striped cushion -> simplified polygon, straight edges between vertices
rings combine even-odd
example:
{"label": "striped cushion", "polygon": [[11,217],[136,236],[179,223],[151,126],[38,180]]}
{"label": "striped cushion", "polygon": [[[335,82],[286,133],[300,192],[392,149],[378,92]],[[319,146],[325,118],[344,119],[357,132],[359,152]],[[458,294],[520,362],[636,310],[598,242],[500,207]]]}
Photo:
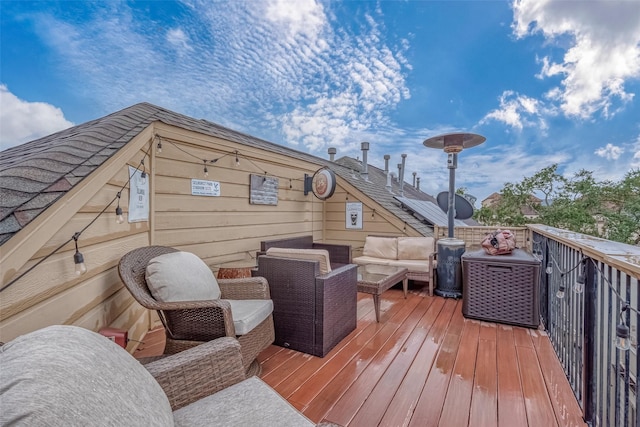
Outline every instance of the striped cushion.
{"label": "striped cushion", "polygon": [[326,274],[331,272],[330,260],[328,251],[324,249],[305,249],[283,248],[271,248],[266,251],[267,255],[276,257],[285,258],[318,261],[320,265],[320,274]]}

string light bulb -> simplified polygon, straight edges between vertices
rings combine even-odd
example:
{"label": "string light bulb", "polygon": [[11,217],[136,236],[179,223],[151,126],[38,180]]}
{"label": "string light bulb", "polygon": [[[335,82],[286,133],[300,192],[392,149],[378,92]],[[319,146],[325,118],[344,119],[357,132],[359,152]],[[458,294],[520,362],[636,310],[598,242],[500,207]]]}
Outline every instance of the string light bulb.
{"label": "string light bulb", "polygon": [[208,169],[206,165],[207,161],[206,158],[204,161],[203,159],[204,165],[204,170],[203,168],[204,173],[204,177],[207,178],[208,178],[209,174],[208,173]]}
{"label": "string light bulb", "polygon": [[615,346],[620,350],[625,351],[629,350],[631,347],[630,333],[629,328],[625,323],[623,317],[624,312],[630,307],[626,303],[622,308],[620,314],[620,323],[617,325],[616,330]]}
{"label": "string light bulb", "polygon": [[147,176],[146,169],[144,163],[144,159],[141,160],[141,165],[143,168],[142,172],[140,176],[139,182],[141,185],[145,185],[147,181]]}
{"label": "string light bulb", "polygon": [[575,283],[573,288],[575,293],[582,293],[584,289],[585,281],[585,276],[584,272],[581,271],[578,275]]}
{"label": "string light bulb", "polygon": [[80,237],[80,233],[76,232],[73,237],[75,244],[74,265],[75,263],[75,274],[78,276],[85,274],[87,270],[82,253],[79,252],[78,245],[78,238]]}
{"label": "string light bulb", "polygon": [[547,273],[545,274],[551,274],[553,273],[553,269],[552,264],[551,262],[548,262],[545,272]]}
{"label": "string light bulb", "polygon": [[556,297],[559,299],[563,299],[565,295],[565,288],[564,284],[561,283],[559,286],[558,290],[556,293]]}
{"label": "string light bulb", "polygon": [[124,223],[123,211],[120,205],[121,192],[119,191],[116,196],[118,201],[115,213],[116,213],[116,224],[120,224]]}
{"label": "string light bulb", "polygon": [[162,153],[162,142],[159,140],[157,144],[156,151],[158,153]]}
{"label": "string light bulb", "polygon": [[240,167],[240,162],[238,156],[238,151],[235,151],[235,166],[236,168]]}

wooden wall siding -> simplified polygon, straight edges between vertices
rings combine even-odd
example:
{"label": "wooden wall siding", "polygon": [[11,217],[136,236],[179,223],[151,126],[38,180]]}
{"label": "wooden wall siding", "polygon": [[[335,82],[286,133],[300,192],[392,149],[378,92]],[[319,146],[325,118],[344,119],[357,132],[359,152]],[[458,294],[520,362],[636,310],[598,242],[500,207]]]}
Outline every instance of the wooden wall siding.
{"label": "wooden wall siding", "polygon": [[[149,326],[149,314],[138,305],[123,287],[117,272],[117,262],[126,251],[149,244],[149,231],[147,222],[115,224],[115,202],[82,234],[78,242],[88,270],[85,275],[75,276],[73,258],[75,247],[72,241],[2,293],[0,300],[0,341],[6,341],[30,331],[54,324],[73,324],[96,330],[119,323],[137,333],[145,333]],[[45,216],[53,212],[61,218],[44,218],[45,222],[57,229],[49,229],[51,237],[41,245],[37,245],[36,239],[32,239],[32,257],[19,268],[18,273],[25,271],[91,222],[111,201],[128,178],[128,165],[137,166],[144,155],[144,150],[137,150],[130,159],[123,161],[117,168],[110,166],[112,176],[91,192],[85,192],[84,185],[92,185],[97,182],[87,177],[87,183],[80,183],[75,194],[64,196],[61,208],[43,212]],[[85,203],[76,208],[73,203],[66,203],[66,207],[76,212],[64,210],[66,196],[77,198],[78,193],[85,193]],[[123,190],[120,205],[126,214],[128,210],[128,190]],[[100,175],[101,169],[96,172]]]}
{"label": "wooden wall siding", "polygon": [[[117,264],[122,255],[135,248],[151,244],[166,245],[197,254],[215,270],[227,263],[245,262],[250,265],[256,263],[255,254],[263,240],[312,234],[316,241],[350,244],[360,251],[367,234],[401,235],[405,223],[384,212],[382,207],[339,178],[335,195],[324,203],[310,194],[304,195],[303,175],[313,173],[320,165],[275,152],[270,152],[156,122],[140,134],[92,174],[2,247],[3,284],[52,251],[91,221],[114,197],[129,177],[128,165],[137,166],[147,151],[150,157],[145,160],[145,167],[150,177],[150,217],[148,222],[115,224],[115,203],[84,232],[78,243],[89,272],[75,277],[73,261],[74,246],[72,242],[4,292],[0,299],[0,341],[7,341],[21,334],[53,324],[72,324],[95,330],[109,326],[128,330],[130,338],[137,339],[158,322],[157,316],[138,305],[122,285],[117,274]],[[250,174],[264,174],[279,178],[278,206],[249,204]],[[208,164],[209,175],[206,179],[221,182],[221,197],[191,196],[191,178],[204,179],[202,159],[219,158],[226,153],[231,153],[214,164]],[[363,202],[364,228],[360,230],[345,230],[345,202],[348,195],[349,200]],[[124,189],[119,205],[128,214],[129,191]],[[154,135],[163,139],[163,153],[156,153]],[[235,150],[239,151],[240,167],[235,167]],[[406,235],[418,235],[416,231],[407,226]],[[129,350],[133,351],[137,344],[131,344]]]}

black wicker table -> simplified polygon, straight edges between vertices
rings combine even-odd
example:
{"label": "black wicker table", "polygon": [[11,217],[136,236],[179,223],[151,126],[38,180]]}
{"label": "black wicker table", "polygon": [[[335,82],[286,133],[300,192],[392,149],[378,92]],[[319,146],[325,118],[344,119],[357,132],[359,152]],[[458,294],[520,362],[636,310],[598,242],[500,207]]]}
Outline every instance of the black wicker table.
{"label": "black wicker table", "polygon": [[408,281],[407,277],[408,269],[403,267],[388,266],[375,264],[360,265],[357,270],[357,278],[358,276],[357,288],[358,292],[369,293],[373,296],[376,317],[376,321],[379,322],[380,314],[380,295],[385,291],[392,287],[401,281],[403,282],[403,290],[405,299],[407,295]]}

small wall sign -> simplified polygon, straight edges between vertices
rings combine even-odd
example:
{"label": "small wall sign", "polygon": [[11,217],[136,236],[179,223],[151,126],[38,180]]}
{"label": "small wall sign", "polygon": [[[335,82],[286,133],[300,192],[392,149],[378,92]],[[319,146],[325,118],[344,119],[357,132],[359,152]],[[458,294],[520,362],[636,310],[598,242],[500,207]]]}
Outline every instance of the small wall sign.
{"label": "small wall sign", "polygon": [[363,229],[362,218],[362,202],[346,202],[346,229]]}
{"label": "small wall sign", "polygon": [[220,196],[220,183],[216,181],[201,180],[197,179],[191,179],[191,194],[195,196],[213,196],[217,197]]}

